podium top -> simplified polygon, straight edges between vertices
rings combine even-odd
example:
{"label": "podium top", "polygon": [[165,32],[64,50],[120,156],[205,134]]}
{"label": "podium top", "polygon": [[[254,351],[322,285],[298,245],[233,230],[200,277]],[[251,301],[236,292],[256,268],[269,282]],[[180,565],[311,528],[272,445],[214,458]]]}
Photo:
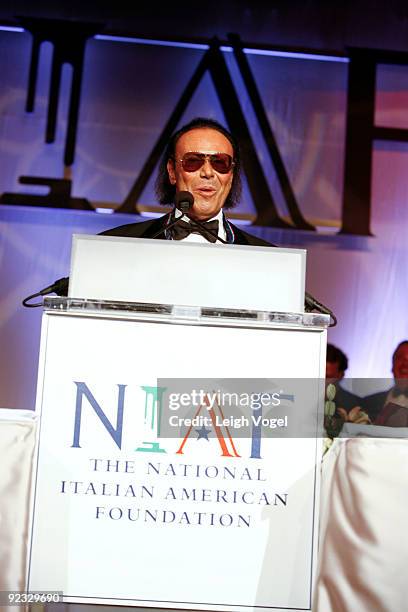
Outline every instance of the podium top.
{"label": "podium top", "polygon": [[290,312],[300,312],[304,310],[306,251],[301,249],[232,244],[191,243],[184,241],[98,235],[74,234],[73,239],[68,297],[74,298],[147,303],[184,304],[197,307],[267,310]]}
{"label": "podium top", "polygon": [[317,330],[326,329],[330,323],[330,315],[318,313],[296,313],[202,307],[165,304],[142,303],[130,302],[58,297],[45,297],[44,302],[44,311],[50,314],[67,314],[79,316],[101,316],[110,318],[158,321],[179,324],[195,324],[229,326],[274,328],[278,327],[287,328],[312,328]]}

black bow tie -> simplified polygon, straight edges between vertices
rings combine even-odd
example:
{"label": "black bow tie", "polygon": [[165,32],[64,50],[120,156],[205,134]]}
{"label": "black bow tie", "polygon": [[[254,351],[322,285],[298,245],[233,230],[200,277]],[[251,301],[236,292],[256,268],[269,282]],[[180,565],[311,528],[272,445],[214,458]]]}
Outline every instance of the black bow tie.
{"label": "black bow tie", "polygon": [[172,240],[182,240],[190,234],[193,233],[204,235],[208,241],[214,243],[217,241],[219,223],[217,219],[199,224],[205,227],[201,228],[192,221],[188,222],[180,220],[175,224],[171,230]]}

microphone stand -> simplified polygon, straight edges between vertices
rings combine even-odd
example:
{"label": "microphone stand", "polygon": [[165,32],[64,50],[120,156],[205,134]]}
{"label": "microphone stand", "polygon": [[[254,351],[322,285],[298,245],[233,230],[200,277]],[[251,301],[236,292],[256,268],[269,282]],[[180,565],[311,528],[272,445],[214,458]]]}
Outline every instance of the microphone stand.
{"label": "microphone stand", "polygon": [[151,239],[155,239],[155,238],[169,229],[173,227],[183,218],[184,214],[184,212],[182,216],[175,219],[174,221],[162,228],[151,237]]}

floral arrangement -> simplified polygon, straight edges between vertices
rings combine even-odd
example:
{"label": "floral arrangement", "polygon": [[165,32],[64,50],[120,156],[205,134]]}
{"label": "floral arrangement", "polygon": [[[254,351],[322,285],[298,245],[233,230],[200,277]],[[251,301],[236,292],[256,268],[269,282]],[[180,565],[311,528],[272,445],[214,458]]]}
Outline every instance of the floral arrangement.
{"label": "floral arrangement", "polygon": [[371,421],[368,415],[360,406],[356,406],[348,411],[342,407],[335,405],[336,386],[333,384],[328,384],[326,390],[326,396],[324,416],[324,426],[328,437],[332,440],[339,435],[345,422],[350,422],[358,424],[371,424]]}

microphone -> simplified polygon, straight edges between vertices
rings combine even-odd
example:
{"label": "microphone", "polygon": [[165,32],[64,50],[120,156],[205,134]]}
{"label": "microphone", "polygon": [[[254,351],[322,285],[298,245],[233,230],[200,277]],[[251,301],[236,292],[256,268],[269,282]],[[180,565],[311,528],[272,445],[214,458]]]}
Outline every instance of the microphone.
{"label": "microphone", "polygon": [[[181,191],[176,193],[174,203],[176,208],[180,210],[184,215],[192,206],[194,202],[194,197],[190,192],[186,191]],[[161,234],[170,229],[175,225],[181,220],[183,216],[176,218],[169,224],[166,227],[162,228],[151,237],[154,239]]]}
{"label": "microphone", "polygon": [[43,296],[47,295],[51,293],[55,293],[60,296],[67,296],[68,292],[68,287],[69,277],[62,277],[50,285],[38,292],[31,295],[27,297],[22,301],[22,305],[26,307],[38,307],[43,305],[42,302],[37,302],[33,304],[27,303],[32,299],[36,297]]}
{"label": "microphone", "polygon": [[193,206],[194,198],[192,194],[188,191],[181,191],[176,193],[175,201],[175,205],[183,214],[187,213],[189,209]]}
{"label": "microphone", "polygon": [[330,315],[332,321],[328,327],[333,327],[337,325],[337,319],[335,315],[328,307],[324,305],[315,298],[309,293],[305,291],[305,308],[306,312],[312,312],[314,309],[324,314]]}

